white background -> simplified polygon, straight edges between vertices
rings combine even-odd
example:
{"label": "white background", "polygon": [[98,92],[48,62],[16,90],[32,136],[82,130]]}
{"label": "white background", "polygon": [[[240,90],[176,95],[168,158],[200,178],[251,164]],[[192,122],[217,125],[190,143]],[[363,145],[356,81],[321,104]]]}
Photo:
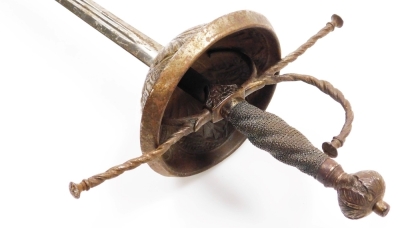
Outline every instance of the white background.
{"label": "white background", "polygon": [[[0,5],[0,207],[0,227],[214,227],[285,227],[329,228],[346,227],[363,228],[374,227],[387,228],[400,227],[399,166],[399,87],[399,8],[395,1],[226,1],[157,1],[97,0],[98,3],[164,46],[179,33],[195,25],[208,22],[220,16],[237,10],[248,9],[264,14],[274,27],[280,41],[283,55],[290,53],[327,23],[334,12],[345,20],[344,26],[320,41],[303,56],[282,71],[309,74],[329,81],[343,92],[352,104],[355,114],[353,130],[336,159],[348,173],[369,169],[378,170],[386,180],[387,188],[385,200],[393,206],[388,216],[383,218],[373,214],[366,218],[354,221],[346,218],[340,212],[334,190],[325,188],[314,179],[293,168],[280,163],[267,153],[256,148],[247,142],[231,156],[217,166],[201,174],[184,178],[168,178],[155,173],[146,165],[83,193],[80,200],[72,198],[68,190],[68,182],[77,182],[141,154],[139,142],[141,88],[148,70],[146,66],[82,21],[55,1],[1,0]],[[344,114],[341,106],[314,88],[299,82],[279,84],[268,109],[301,131],[318,147],[338,133],[344,121]]]}

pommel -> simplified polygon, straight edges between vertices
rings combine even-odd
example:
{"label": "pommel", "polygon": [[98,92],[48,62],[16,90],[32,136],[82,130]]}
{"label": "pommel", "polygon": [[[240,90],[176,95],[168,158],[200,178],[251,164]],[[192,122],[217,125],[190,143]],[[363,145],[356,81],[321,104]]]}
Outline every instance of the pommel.
{"label": "pommel", "polygon": [[344,216],[351,219],[359,219],[368,215],[373,211],[377,214],[383,217],[387,215],[390,209],[390,205],[383,201],[383,197],[385,192],[385,183],[381,175],[375,171],[367,170],[369,171],[362,171],[352,174],[348,174],[344,172],[340,165],[331,159],[327,159],[321,166],[316,177],[318,181],[322,183],[327,187],[333,187],[338,192],[338,202]]}

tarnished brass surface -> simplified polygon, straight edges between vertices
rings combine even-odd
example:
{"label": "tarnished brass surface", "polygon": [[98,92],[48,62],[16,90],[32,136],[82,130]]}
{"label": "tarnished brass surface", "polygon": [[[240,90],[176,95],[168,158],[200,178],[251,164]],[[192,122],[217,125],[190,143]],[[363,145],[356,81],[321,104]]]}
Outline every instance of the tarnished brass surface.
{"label": "tarnished brass surface", "polygon": [[[280,49],[278,41],[271,25],[265,17],[254,12],[246,11],[235,12],[217,19],[206,25],[198,26],[183,34],[168,45],[177,45],[177,50],[169,54],[175,54],[168,62],[158,66],[151,65],[156,55],[161,56],[169,47],[164,48],[156,42],[120,19],[96,3],[90,0],[56,0],[61,4],[104,35],[146,64],[151,67],[150,72],[145,84],[142,98],[143,112],[141,135],[142,152],[146,153],[154,149],[171,134],[175,132],[177,128],[161,125],[161,120],[166,117],[171,118],[177,118],[200,113],[205,105],[205,96],[202,82],[206,81],[211,84],[235,84],[239,86],[249,78],[252,70],[249,66],[249,62],[254,62],[259,74],[280,60]],[[150,163],[151,167],[163,175],[184,176],[195,174],[217,164],[232,152],[245,140],[227,121],[223,120],[217,123],[207,123],[203,128],[178,142],[160,161]],[[259,108],[265,109],[271,98],[276,85],[269,85],[246,99]],[[169,115],[163,116],[166,108]],[[177,83],[184,91],[177,89]],[[186,81],[195,82],[192,86]],[[186,80],[181,80],[184,75]]]}
{"label": "tarnished brass surface", "polygon": [[372,211],[383,217],[387,215],[390,209],[390,206],[383,199],[386,187],[383,179],[381,175],[375,171],[368,170],[366,171],[362,171],[352,174],[345,173],[340,165],[335,161],[331,159],[327,159],[320,167],[316,178],[327,187],[331,187],[337,190],[338,198],[338,202],[342,212],[347,218],[354,219],[362,218],[370,214]]}
{"label": "tarnished brass surface", "polygon": [[[239,11],[221,17],[205,25],[198,26],[180,35],[161,51],[151,67],[147,77],[142,97],[143,113],[141,123],[141,145],[143,153],[151,152],[172,133],[178,129],[174,127],[161,124],[163,119],[174,119],[199,113],[205,106],[204,102],[176,87],[183,77],[191,77],[190,68],[201,75],[209,84],[236,85],[241,86],[251,75],[252,70],[246,58],[250,59],[255,64],[259,76],[280,59],[280,49],[278,41],[271,25],[265,17],[257,13],[249,11]],[[235,151],[243,142],[246,138],[234,129],[225,119],[216,123],[207,123],[200,130],[185,137],[176,144],[160,158],[148,163],[154,170],[163,175],[170,176],[186,176],[195,174],[214,166]],[[266,108],[274,92],[275,85],[269,85],[246,98],[249,102],[262,109]],[[197,94],[200,99],[203,94]]]}

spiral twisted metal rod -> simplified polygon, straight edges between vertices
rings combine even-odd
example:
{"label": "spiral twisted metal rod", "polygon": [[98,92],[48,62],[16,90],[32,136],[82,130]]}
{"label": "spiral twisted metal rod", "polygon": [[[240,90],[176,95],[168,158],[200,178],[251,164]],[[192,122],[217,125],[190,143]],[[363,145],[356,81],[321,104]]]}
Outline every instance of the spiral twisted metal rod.
{"label": "spiral twisted metal rod", "polygon": [[113,167],[104,172],[83,180],[78,184],[71,182],[69,185],[70,192],[75,198],[79,199],[82,191],[87,191],[95,186],[99,185],[105,181],[116,177],[120,175],[126,171],[131,170],[143,164],[158,158],[168,151],[169,148],[183,137],[193,132],[194,130],[192,125],[186,125],[181,127],[178,131],[174,133],[163,143],[154,150],[139,157],[129,160],[122,164]]}
{"label": "spiral twisted metal rod", "polygon": [[291,53],[281,60],[276,64],[268,69],[265,73],[268,74],[274,74],[278,72],[285,67],[290,63],[296,60],[300,55],[304,54],[306,50],[313,46],[318,40],[324,37],[328,34],[333,31],[335,27],[340,28],[343,26],[343,21],[338,15],[334,14],[331,18],[331,22],[328,22],[325,27],[320,30],[319,32],[307,40],[307,42],[300,46],[298,49]]}

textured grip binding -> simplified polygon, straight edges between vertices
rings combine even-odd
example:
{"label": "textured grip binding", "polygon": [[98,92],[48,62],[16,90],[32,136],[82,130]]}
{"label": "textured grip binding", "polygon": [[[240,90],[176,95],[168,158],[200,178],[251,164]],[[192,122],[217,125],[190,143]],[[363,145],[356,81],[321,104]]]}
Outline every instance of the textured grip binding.
{"label": "textured grip binding", "polygon": [[290,126],[284,121],[276,115],[263,111],[245,101],[238,104],[232,109],[227,118],[237,130],[247,136],[250,142],[259,148],[267,151],[275,158],[284,163],[295,167],[305,173],[314,177],[315,178],[321,165],[328,157],[328,156],[312,145],[304,135],[294,128]]}

